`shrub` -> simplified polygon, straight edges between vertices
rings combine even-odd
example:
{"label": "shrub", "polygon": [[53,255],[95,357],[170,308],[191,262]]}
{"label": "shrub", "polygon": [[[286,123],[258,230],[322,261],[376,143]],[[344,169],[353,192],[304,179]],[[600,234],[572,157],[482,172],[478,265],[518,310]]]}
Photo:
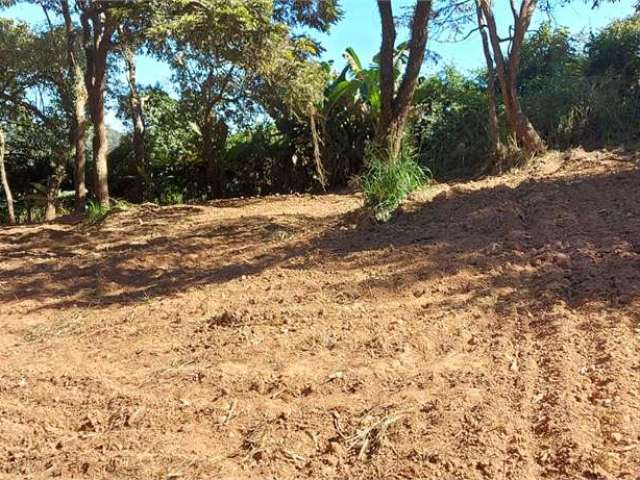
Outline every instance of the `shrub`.
{"label": "shrub", "polygon": [[431,175],[417,163],[414,150],[408,147],[404,147],[398,158],[394,161],[390,160],[384,151],[377,148],[369,147],[366,153],[367,167],[365,172],[360,178],[360,183],[365,199],[365,206],[372,210],[377,220],[387,222],[403,200],[411,193],[426,183]]}
{"label": "shrub", "polygon": [[170,186],[161,194],[160,201],[162,205],[180,205],[184,203],[184,194],[182,190],[176,186]]}
{"label": "shrub", "polygon": [[606,76],[620,78],[628,89],[637,87],[637,80],[640,74],[640,57],[638,53],[640,49],[640,15],[634,15],[624,19],[615,20],[600,32],[592,37],[586,48],[588,55],[587,76]]}
{"label": "shrub", "polygon": [[415,98],[416,107],[411,129],[420,164],[426,166],[436,178],[446,179],[476,176],[483,171],[489,151],[487,100],[481,81],[467,78],[450,66],[441,73],[424,79],[418,89]]}

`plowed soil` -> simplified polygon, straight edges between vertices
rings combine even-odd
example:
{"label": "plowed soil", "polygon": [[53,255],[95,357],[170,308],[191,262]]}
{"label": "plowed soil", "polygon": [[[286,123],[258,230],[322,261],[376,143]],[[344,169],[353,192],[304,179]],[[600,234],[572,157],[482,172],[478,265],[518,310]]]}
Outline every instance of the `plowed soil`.
{"label": "plowed soil", "polygon": [[111,215],[100,225],[61,223],[0,229],[0,478],[177,479],[640,479],[640,171],[637,157],[630,152],[574,152],[550,155],[533,170],[469,183],[429,188],[413,197],[394,221],[380,226],[369,220],[357,195],[288,196],[221,201],[203,206],[161,207],[150,205]]}

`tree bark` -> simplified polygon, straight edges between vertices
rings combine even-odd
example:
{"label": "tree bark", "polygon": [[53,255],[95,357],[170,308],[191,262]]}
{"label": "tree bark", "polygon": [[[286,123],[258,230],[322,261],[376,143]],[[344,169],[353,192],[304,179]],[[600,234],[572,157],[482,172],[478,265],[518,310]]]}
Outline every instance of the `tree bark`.
{"label": "tree bark", "polygon": [[86,185],[86,164],[85,151],[86,111],[87,94],[84,82],[82,69],[76,57],[76,34],[70,12],[68,0],[60,0],[61,9],[64,18],[67,43],[67,53],[68,77],[72,83],[73,93],[72,118],[70,132],[70,142],[74,152],[74,173],[75,207],[76,212],[80,213],[85,211],[87,190]]}
{"label": "tree bark", "polygon": [[202,142],[202,155],[206,163],[206,174],[208,187],[211,195],[215,198],[219,198],[223,196],[225,183],[224,174],[220,166],[220,160],[219,155],[225,145],[228,134],[228,126],[221,120],[216,121],[212,118],[201,127],[203,141]]}
{"label": "tree bark", "polygon": [[514,21],[514,31],[509,52],[509,58],[505,59],[501,46],[501,40],[499,36],[491,2],[491,0],[479,0],[481,10],[488,32],[503,100],[507,116],[507,124],[510,135],[519,147],[523,148],[528,155],[535,155],[543,152],[547,149],[540,136],[522,110],[517,92],[517,82],[519,70],[522,44],[537,4],[537,0],[522,0],[519,12],[512,6]]}
{"label": "tree bark", "polygon": [[130,93],[129,100],[132,118],[133,130],[134,162],[130,166],[130,175],[134,178],[134,183],[130,191],[130,199],[135,202],[142,202],[144,198],[145,187],[144,182],[144,173],[146,164],[145,155],[145,125],[143,107],[143,102],[139,94],[137,83],[136,67],[134,53],[128,45],[123,45],[122,50],[123,56],[127,67],[128,75],[128,81]]}
{"label": "tree bark", "polygon": [[199,126],[202,136],[202,149],[201,154],[202,158],[205,162],[206,168],[206,177],[208,189],[212,194],[217,176],[217,164],[216,157],[213,145],[213,137],[212,128],[208,125]]}
{"label": "tree bark", "polygon": [[108,208],[110,203],[108,181],[108,162],[107,158],[108,150],[107,130],[105,120],[105,102],[104,93],[106,85],[107,69],[107,58],[111,45],[111,39],[115,29],[113,25],[108,22],[108,11],[100,11],[94,3],[82,2],[80,19],[82,24],[84,49],[86,58],[85,82],[91,119],[94,128],[92,147],[93,151],[94,169],[95,197],[101,206]]}
{"label": "tree bark", "polygon": [[394,61],[394,53],[396,37],[396,31],[392,8],[391,1],[379,0],[378,5],[381,19],[382,29],[382,41],[380,53],[380,76],[381,106],[379,130],[379,135],[383,138],[387,136],[393,122],[394,98],[395,94]]}
{"label": "tree bark", "polygon": [[83,82],[81,69],[78,67],[75,72],[75,90],[76,94],[75,98],[74,119],[72,127],[72,139],[74,146],[74,178],[75,200],[75,209],[77,213],[84,213],[86,206],[86,199],[88,191],[86,187],[86,167],[85,144],[86,120],[86,113],[87,95],[85,86]]}
{"label": "tree bark", "polygon": [[310,129],[312,141],[314,162],[318,179],[322,189],[326,191],[327,184],[326,171],[323,164],[322,157],[320,137],[316,120],[317,113],[314,107],[310,107],[309,112]]}
{"label": "tree bark", "polygon": [[413,15],[411,26],[411,34],[409,42],[409,59],[399,87],[396,94],[393,66],[396,33],[392,8],[390,0],[378,0],[378,6],[381,18],[382,28],[382,42],[380,56],[381,113],[378,134],[390,160],[394,161],[399,155],[406,126],[421,67],[423,63],[428,37],[428,24],[432,8],[432,0],[417,0]]}
{"label": "tree bark", "polygon": [[6,171],[4,159],[5,157],[5,139],[4,132],[0,127],[0,180],[2,183],[4,193],[7,204],[8,216],[8,222],[11,226],[16,223],[16,219],[14,209],[14,202]]}
{"label": "tree bark", "polygon": [[103,89],[99,85],[95,88],[89,90],[91,117],[92,123],[94,128],[92,145],[93,149],[94,169],[95,194],[98,201],[103,207],[109,207],[110,202],[108,182],[108,143],[107,130],[105,120],[105,105]]}
{"label": "tree bark", "polygon": [[482,42],[484,55],[487,67],[487,89],[488,111],[488,130],[490,142],[490,159],[492,166],[501,167],[495,164],[499,161],[500,140],[499,137],[499,128],[497,112],[496,87],[496,78],[495,65],[491,53],[489,41],[486,29],[486,23],[484,22],[480,3],[479,0],[476,2],[477,10],[478,27],[480,31]]}
{"label": "tree bark", "polygon": [[60,157],[56,163],[53,174],[49,178],[47,183],[46,198],[47,203],[45,213],[45,221],[51,221],[55,219],[57,215],[57,203],[61,185],[65,175],[65,155],[60,152]]}

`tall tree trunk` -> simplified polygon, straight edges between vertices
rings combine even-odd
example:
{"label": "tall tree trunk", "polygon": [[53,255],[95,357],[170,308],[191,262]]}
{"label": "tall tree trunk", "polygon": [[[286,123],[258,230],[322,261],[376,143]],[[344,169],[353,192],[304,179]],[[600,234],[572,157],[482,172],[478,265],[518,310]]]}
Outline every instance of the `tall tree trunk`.
{"label": "tall tree trunk", "polygon": [[395,21],[393,15],[392,5],[390,1],[378,0],[378,6],[381,18],[382,32],[382,42],[380,52],[380,75],[381,107],[379,129],[378,134],[384,142],[386,142],[393,122],[393,118],[395,89],[394,66],[394,56],[396,36]]}
{"label": "tall tree trunk", "polygon": [[216,199],[224,196],[225,184],[224,172],[220,164],[220,154],[223,150],[228,136],[228,127],[224,121],[216,120],[211,113],[209,119],[201,126],[201,130],[203,139],[202,144],[202,156],[206,163],[206,172],[207,182],[210,192]]}
{"label": "tall tree trunk", "polygon": [[92,123],[94,128],[92,145],[93,149],[95,193],[97,201],[104,207],[109,207],[110,203],[108,181],[108,141],[105,119],[104,91],[99,87],[89,90],[91,117]]}
{"label": "tall tree trunk", "polygon": [[105,102],[104,93],[106,85],[107,69],[107,58],[111,45],[111,41],[115,28],[112,24],[108,23],[107,12],[101,12],[94,3],[86,4],[84,2],[80,17],[82,25],[84,47],[87,64],[85,75],[85,84],[88,96],[90,115],[94,130],[92,146],[93,151],[94,169],[95,197],[101,206],[108,208],[110,204],[108,181],[108,147],[107,130],[105,120]]}
{"label": "tall tree trunk", "polygon": [[540,136],[522,110],[517,91],[517,82],[520,64],[521,49],[525,34],[529,26],[537,4],[537,0],[523,0],[518,12],[512,3],[512,11],[514,19],[514,31],[509,52],[509,56],[506,61],[502,52],[501,43],[493,11],[491,0],[479,0],[480,6],[488,32],[503,100],[507,116],[507,124],[510,135],[523,150],[530,155],[534,155],[544,152],[546,148]]}
{"label": "tall tree trunk", "polygon": [[47,182],[46,199],[47,203],[45,213],[45,221],[51,221],[55,219],[57,215],[57,203],[61,185],[65,176],[65,155],[61,151],[54,167],[54,171]]}
{"label": "tall tree trunk", "polygon": [[509,116],[510,120],[510,129],[519,146],[521,146],[528,154],[533,155],[544,153],[546,147],[544,142],[528,118],[522,110],[517,90],[516,83],[512,81],[509,86],[510,90],[509,94],[510,98],[509,104],[512,109]]}
{"label": "tall tree trunk", "polygon": [[394,68],[393,62],[396,34],[391,1],[387,0],[378,0],[378,5],[382,26],[382,42],[380,54],[381,115],[378,134],[391,160],[395,160],[399,155],[406,126],[421,67],[423,63],[428,37],[428,23],[432,8],[432,0],[417,0],[412,19],[408,62],[397,93],[395,89]]}
{"label": "tall tree trunk", "polygon": [[137,84],[136,65],[133,51],[126,45],[122,47],[123,56],[127,66],[129,90],[130,89],[129,100],[132,118],[133,130],[134,162],[129,166],[130,174],[134,180],[134,184],[130,190],[131,201],[142,202],[144,198],[145,187],[144,182],[145,177],[144,173],[146,164],[145,157],[145,126],[143,110],[143,103],[138,91]]}
{"label": "tall tree trunk", "polygon": [[500,166],[495,164],[499,161],[500,144],[499,133],[499,128],[497,112],[496,87],[496,74],[494,61],[491,54],[489,41],[483,16],[479,0],[476,5],[477,9],[478,28],[480,29],[484,55],[487,67],[487,89],[488,111],[488,130],[490,142],[490,158],[491,164],[495,167],[500,168]]}
{"label": "tall tree trunk", "polygon": [[74,72],[75,90],[74,120],[72,123],[72,130],[71,135],[74,148],[74,178],[75,200],[75,209],[77,213],[85,212],[87,192],[86,183],[86,167],[85,144],[87,94],[85,86],[83,82],[81,69],[77,67]]}
{"label": "tall tree trunk", "polygon": [[309,114],[310,128],[312,141],[314,161],[316,170],[317,178],[323,190],[326,190],[327,183],[326,172],[322,160],[321,143],[320,136],[316,119],[317,113],[314,107],[312,105],[309,109]]}
{"label": "tall tree trunk", "polygon": [[73,92],[72,118],[69,136],[71,145],[74,151],[74,178],[75,200],[75,210],[79,213],[85,210],[87,190],[86,185],[86,166],[85,149],[86,111],[87,96],[82,69],[76,55],[76,33],[71,16],[68,0],[60,0],[61,9],[64,19],[67,44],[67,58],[68,76],[72,84]]}
{"label": "tall tree trunk", "polygon": [[202,158],[205,162],[206,168],[207,189],[209,195],[216,198],[219,197],[220,192],[218,187],[219,181],[219,177],[217,153],[214,145],[213,132],[213,127],[208,123],[200,127],[202,135],[202,149],[201,154]]}
{"label": "tall tree trunk", "polygon": [[8,223],[12,225],[16,223],[13,198],[9,183],[4,161],[5,155],[5,139],[4,132],[0,127],[0,178],[7,203],[8,217]]}

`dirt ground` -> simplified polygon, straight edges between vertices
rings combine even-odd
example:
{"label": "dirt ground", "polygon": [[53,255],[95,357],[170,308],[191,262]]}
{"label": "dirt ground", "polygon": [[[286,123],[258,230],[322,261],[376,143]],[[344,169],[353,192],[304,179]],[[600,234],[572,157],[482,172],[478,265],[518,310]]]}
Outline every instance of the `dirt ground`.
{"label": "dirt ground", "polygon": [[190,479],[640,479],[640,172],[634,153],[574,152],[551,155],[530,171],[457,185],[433,187],[417,194],[391,224],[374,225],[360,209],[361,199],[354,195],[290,196],[221,201],[206,206],[160,207],[149,205],[109,216],[102,225],[60,223],[0,229],[0,479],[76,478],[185,480]]}

